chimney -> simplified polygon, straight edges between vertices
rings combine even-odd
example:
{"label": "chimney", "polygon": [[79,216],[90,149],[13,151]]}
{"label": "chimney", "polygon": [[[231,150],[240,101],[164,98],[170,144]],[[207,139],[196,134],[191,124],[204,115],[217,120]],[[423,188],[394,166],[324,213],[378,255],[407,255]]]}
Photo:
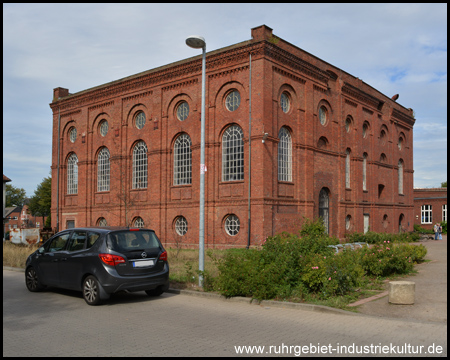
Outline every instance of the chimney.
{"label": "chimney", "polygon": [[53,101],[56,101],[60,99],[61,98],[65,97],[69,95],[69,90],[61,87],[59,87],[54,89]]}
{"label": "chimney", "polygon": [[258,41],[269,40],[273,37],[272,33],[273,29],[265,25],[262,25],[251,29],[251,33],[253,41]]}

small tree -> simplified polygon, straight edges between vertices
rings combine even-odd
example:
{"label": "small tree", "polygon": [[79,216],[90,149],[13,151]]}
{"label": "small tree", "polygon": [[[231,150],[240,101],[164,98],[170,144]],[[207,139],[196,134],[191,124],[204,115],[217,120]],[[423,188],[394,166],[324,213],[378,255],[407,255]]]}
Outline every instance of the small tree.
{"label": "small tree", "polygon": [[43,221],[42,222],[44,226],[45,221],[45,217],[50,215],[51,207],[51,177],[43,178],[43,181],[38,185],[33,197],[30,199],[29,208],[33,216],[42,216]]}
{"label": "small tree", "polygon": [[441,183],[441,187],[444,188],[445,187],[446,189],[447,185],[447,181]]}

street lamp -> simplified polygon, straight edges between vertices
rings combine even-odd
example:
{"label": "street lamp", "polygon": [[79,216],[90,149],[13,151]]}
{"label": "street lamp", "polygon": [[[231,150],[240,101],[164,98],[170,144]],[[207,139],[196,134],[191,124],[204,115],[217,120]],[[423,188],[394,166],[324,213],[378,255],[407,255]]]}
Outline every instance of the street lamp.
{"label": "street lamp", "polygon": [[201,148],[200,171],[200,200],[199,243],[199,286],[203,287],[204,258],[204,225],[205,221],[204,217],[205,209],[204,211],[205,199],[205,169],[206,171],[205,162],[205,83],[206,43],[204,38],[199,36],[194,35],[188,37],[186,40],[186,44],[190,47],[197,49],[202,49],[202,87],[201,110]]}

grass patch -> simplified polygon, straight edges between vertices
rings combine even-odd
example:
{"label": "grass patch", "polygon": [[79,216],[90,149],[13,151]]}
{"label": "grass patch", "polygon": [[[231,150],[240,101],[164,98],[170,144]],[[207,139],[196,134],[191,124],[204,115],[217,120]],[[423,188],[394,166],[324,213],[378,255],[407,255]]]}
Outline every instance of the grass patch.
{"label": "grass patch", "polygon": [[15,244],[8,241],[3,241],[3,266],[8,266],[12,267],[25,268],[26,260],[29,255],[35,251],[36,251],[39,246],[37,245],[29,245]]}

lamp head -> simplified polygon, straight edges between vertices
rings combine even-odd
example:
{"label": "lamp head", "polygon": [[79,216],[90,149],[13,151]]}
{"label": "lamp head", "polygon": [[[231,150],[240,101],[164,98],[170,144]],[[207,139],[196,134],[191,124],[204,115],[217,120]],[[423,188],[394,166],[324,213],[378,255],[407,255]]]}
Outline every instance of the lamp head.
{"label": "lamp head", "polygon": [[194,48],[199,49],[206,47],[206,43],[204,38],[200,36],[194,35],[190,36],[186,39],[186,44],[190,47]]}

